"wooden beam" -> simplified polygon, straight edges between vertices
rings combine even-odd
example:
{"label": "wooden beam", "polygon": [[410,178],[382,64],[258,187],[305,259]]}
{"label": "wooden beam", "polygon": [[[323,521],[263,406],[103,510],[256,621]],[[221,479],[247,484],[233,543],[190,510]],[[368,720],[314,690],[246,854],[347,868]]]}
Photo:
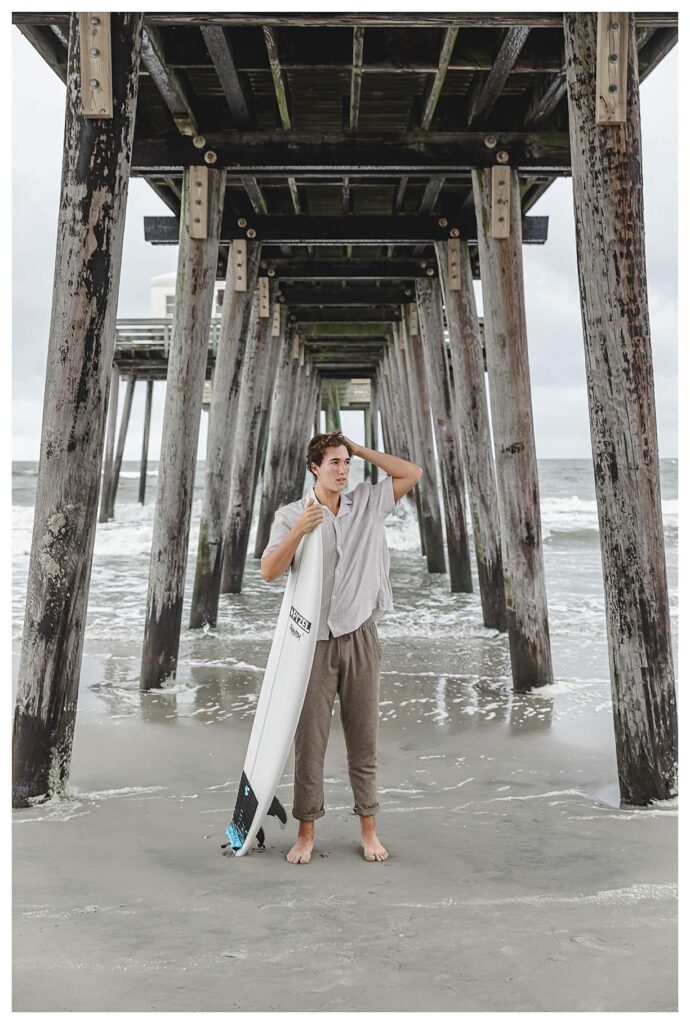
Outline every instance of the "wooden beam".
{"label": "wooden beam", "polygon": [[[216,12],[148,12],[145,24],[187,26],[209,24],[256,26],[317,27],[353,27],[360,24],[366,27],[433,28],[446,28],[450,19],[447,12],[401,12],[388,11],[349,14],[337,12],[306,13]],[[485,11],[481,12],[453,12],[452,21],[455,26],[471,28],[499,28],[524,25],[534,28],[549,28],[562,29],[562,12],[501,12]],[[68,23],[68,13],[38,12],[15,12],[11,15],[13,24],[31,24]],[[641,26],[678,26],[678,11],[653,11],[635,13],[637,24]]]}
{"label": "wooden beam", "polygon": [[358,128],[361,91],[364,42],[364,29],[357,25],[353,30],[353,48],[349,114],[349,130],[353,131]]}
{"label": "wooden beam", "polygon": [[[486,145],[486,132],[464,130],[455,132],[414,132],[381,134],[374,138],[367,133],[338,133],[316,134],[292,132],[289,148],[283,133],[206,133],[206,140],[217,156],[216,166],[226,166],[230,173],[281,177],[307,174],[312,179],[354,176],[365,179],[405,175],[427,176],[438,174],[450,179],[467,177],[467,171],[475,167],[490,166],[495,162],[495,151]],[[501,149],[509,152],[512,164],[528,172],[539,170],[556,174],[570,172],[570,147],[567,132],[500,131],[498,138]],[[198,151],[185,139],[170,134],[158,139],[136,139],[132,166],[139,175],[169,173],[198,162]]]}
{"label": "wooden beam", "polygon": [[280,63],[276,31],[264,23],[263,31],[274,88],[280,121],[284,130],[290,130],[292,126],[287,85]]}
{"label": "wooden beam", "polygon": [[[183,73],[169,67],[166,63],[163,45],[157,29],[150,24],[143,32],[142,38],[141,61],[155,84],[171,114],[178,131],[184,136],[194,136],[199,134],[198,124],[190,88],[183,77]],[[190,151],[189,165],[198,162],[198,150],[194,156]]]}
{"label": "wooden beam", "polygon": [[124,451],[133,401],[134,390],[136,382],[136,374],[127,377],[125,396],[121,417],[109,491],[107,513],[109,519],[113,519],[115,515],[115,505]]}
{"label": "wooden beam", "polygon": [[573,190],[591,439],[603,576],[616,753],[621,805],[642,806],[677,796],[678,733],[670,611],[665,558],[645,248],[640,101],[635,33],[635,15],[631,14],[627,49],[620,55],[628,67],[626,122],[612,127],[596,125],[595,59],[597,42],[597,14],[577,12],[564,14],[569,116],[573,153]]}
{"label": "wooden beam", "polygon": [[140,475],[138,501],[141,505],[145,504],[146,483],[150,429],[152,407],[153,389],[154,381],[150,379],[146,381],[145,413],[144,426],[142,440],[142,446],[140,466]]}
{"label": "wooden beam", "polygon": [[361,281],[365,280],[398,281],[412,280],[418,277],[432,276],[436,274],[435,258],[414,260],[409,258],[381,259],[295,259],[274,258],[264,260],[263,271],[277,276],[283,281]]}
{"label": "wooden beam", "polygon": [[66,81],[67,67],[67,50],[61,43],[49,24],[41,25],[20,22],[17,27],[21,33],[49,66],[58,76],[63,83]]}
{"label": "wooden beam", "polygon": [[522,25],[507,29],[491,70],[483,81],[480,87],[473,95],[470,102],[470,108],[468,116],[468,127],[476,127],[485,122],[493,109],[513,68],[519,54],[526,40],[530,30],[528,26]]}
{"label": "wooden beam", "polygon": [[114,365],[112,371],[110,385],[105,453],[103,459],[103,469],[100,507],[98,523],[107,523],[109,516],[110,496],[112,483],[119,397],[120,372],[118,366]]}
{"label": "wooden beam", "polygon": [[346,288],[342,287],[332,288],[305,287],[300,285],[282,284],[281,291],[289,307],[320,306],[369,306],[377,304],[390,305],[405,303],[414,297],[414,287],[393,286],[379,286],[372,288]]}
{"label": "wooden beam", "polygon": [[386,306],[378,306],[368,307],[329,307],[326,311],[310,306],[305,307],[291,306],[289,316],[291,321],[306,324],[320,323],[324,322],[335,323],[393,323],[400,319],[400,310],[398,305]]}
{"label": "wooden beam", "polygon": [[458,31],[457,26],[451,26],[446,29],[439,59],[438,67],[428,92],[421,117],[421,130],[427,130],[430,126],[436,109],[457,37]]}
{"label": "wooden beam", "polygon": [[[454,230],[467,241],[474,242],[477,238],[476,222],[470,217],[443,223],[444,218],[425,216],[381,216],[361,217],[356,215],[331,217],[309,216],[302,217],[261,215],[244,219],[248,223],[240,225],[234,211],[225,212],[221,235],[224,242],[247,236],[248,229],[256,233],[249,237],[267,244],[294,244],[339,245],[350,243],[361,245],[409,244],[447,240]],[[157,244],[175,244],[179,231],[179,218],[162,216],[148,217],[144,218],[145,240]],[[548,217],[524,217],[523,222],[523,242],[544,244],[548,233]]]}
{"label": "wooden beam", "polygon": [[220,25],[201,25],[201,33],[218,76],[219,81],[236,127],[242,129],[251,128],[255,122],[251,94],[237,70],[233,48],[226,30]]}

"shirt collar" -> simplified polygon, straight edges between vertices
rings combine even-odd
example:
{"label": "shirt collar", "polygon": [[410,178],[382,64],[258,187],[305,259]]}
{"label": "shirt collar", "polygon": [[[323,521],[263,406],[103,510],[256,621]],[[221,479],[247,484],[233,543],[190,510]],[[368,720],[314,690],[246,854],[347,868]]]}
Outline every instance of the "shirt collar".
{"label": "shirt collar", "polygon": [[[342,493],[339,508],[337,515],[333,518],[338,518],[350,514],[350,507],[354,501],[350,493]],[[328,508],[324,504],[323,508]],[[328,509],[329,513],[330,509]]]}

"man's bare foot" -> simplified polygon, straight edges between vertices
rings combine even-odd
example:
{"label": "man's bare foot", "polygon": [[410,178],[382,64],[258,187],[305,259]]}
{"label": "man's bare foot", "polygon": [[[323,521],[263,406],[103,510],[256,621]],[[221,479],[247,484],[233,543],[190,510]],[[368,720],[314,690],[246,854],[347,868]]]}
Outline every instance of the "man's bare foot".
{"label": "man's bare foot", "polygon": [[379,840],[376,833],[375,826],[375,816],[360,816],[361,832],[361,842],[364,859],[370,862],[384,861],[389,857],[388,853]]}
{"label": "man's bare foot", "polygon": [[310,862],[313,847],[314,827],[314,823],[310,821],[308,822],[300,822],[300,826],[297,840],[286,856],[287,862],[306,864]]}

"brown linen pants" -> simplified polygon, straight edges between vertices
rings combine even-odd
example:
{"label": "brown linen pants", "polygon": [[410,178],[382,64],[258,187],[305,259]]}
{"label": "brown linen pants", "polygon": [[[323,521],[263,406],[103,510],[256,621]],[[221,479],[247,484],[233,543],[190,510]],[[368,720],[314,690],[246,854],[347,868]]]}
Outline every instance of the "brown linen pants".
{"label": "brown linen pants", "polygon": [[340,712],[347,751],[349,776],[355,800],[354,813],[361,815],[374,815],[379,807],[376,790],[377,745],[379,720],[379,676],[381,660],[381,648],[374,620],[370,617],[353,632],[317,642],[314,660],[303,707],[295,736],[295,772],[292,816],[299,820],[314,820],[324,815],[324,762],[336,692],[340,700]]}

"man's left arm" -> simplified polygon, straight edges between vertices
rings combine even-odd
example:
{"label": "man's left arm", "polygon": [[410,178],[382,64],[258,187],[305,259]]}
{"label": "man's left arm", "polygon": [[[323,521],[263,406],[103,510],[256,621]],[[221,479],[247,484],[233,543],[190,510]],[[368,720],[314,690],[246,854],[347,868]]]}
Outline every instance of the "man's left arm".
{"label": "man's left arm", "polygon": [[396,502],[412,489],[422,476],[424,470],[420,466],[396,456],[370,449],[348,440],[353,454],[381,468],[392,480],[394,498]]}

